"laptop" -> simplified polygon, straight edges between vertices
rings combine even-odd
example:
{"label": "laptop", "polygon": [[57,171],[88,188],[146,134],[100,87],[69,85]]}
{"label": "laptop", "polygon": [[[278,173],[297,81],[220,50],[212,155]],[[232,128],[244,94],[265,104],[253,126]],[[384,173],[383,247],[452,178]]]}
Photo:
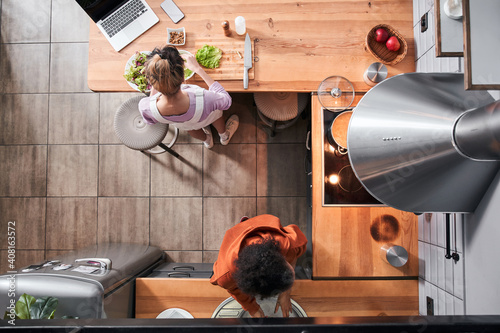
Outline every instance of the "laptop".
{"label": "laptop", "polygon": [[143,0],[75,0],[85,11],[96,24],[103,34],[108,40],[116,51],[119,51],[154,25],[160,20],[148,4]]}

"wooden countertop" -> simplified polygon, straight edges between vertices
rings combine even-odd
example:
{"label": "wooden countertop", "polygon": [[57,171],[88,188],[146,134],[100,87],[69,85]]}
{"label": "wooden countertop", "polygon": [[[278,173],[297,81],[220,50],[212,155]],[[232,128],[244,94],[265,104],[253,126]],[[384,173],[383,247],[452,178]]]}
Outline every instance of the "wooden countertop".
{"label": "wooden countertop", "polygon": [[[302,280],[296,280],[292,289],[291,297],[303,308],[309,317],[358,316],[375,316],[382,315],[395,316],[402,315],[407,316],[418,315],[418,280],[343,280],[324,281]],[[210,284],[209,279],[159,278],[137,278],[136,283],[136,318],[154,318],[164,310],[170,308],[180,308],[188,311],[196,318],[209,318],[221,302],[230,296],[223,288]]]}
{"label": "wooden countertop", "polygon": [[[331,75],[344,76],[352,82],[356,91],[363,92],[371,88],[363,82],[363,72],[376,60],[365,48],[365,36],[372,27],[383,22],[398,30],[407,41],[408,51],[405,59],[397,65],[388,66],[388,76],[414,71],[413,0],[356,0],[284,1],[258,2],[238,0],[220,0],[216,2],[197,0],[176,0],[175,2],[185,14],[185,18],[177,24],[173,23],[160,7],[162,0],[147,0],[150,5],[160,19],[159,23],[119,52],[115,52],[92,21],[90,25],[88,79],[89,88],[95,91],[133,91],[123,77],[125,63],[136,51],[149,50],[166,43],[166,28],[186,27],[186,44],[181,48],[195,53],[197,40],[209,38],[224,38],[221,22],[228,19],[233,30],[235,16],[245,16],[247,31],[255,44],[255,55],[259,59],[254,64],[254,79],[249,80],[249,89],[244,91],[242,79],[221,81],[223,85],[229,92],[246,91],[288,91],[307,92],[316,91],[322,80]],[[244,36],[238,36],[234,31],[231,38],[244,40]]]}
{"label": "wooden countertop", "polygon": [[[312,214],[313,278],[364,277],[418,277],[418,225],[417,216],[412,213],[400,211],[386,206],[368,207],[322,207],[322,196],[323,178],[322,174],[323,138],[323,128],[322,109],[317,97],[313,95],[311,100],[312,120],[311,129],[312,145]],[[372,235],[370,229],[373,221],[384,215],[393,216],[399,232],[391,238],[390,243],[402,246],[407,250],[409,258],[407,264],[400,268],[396,268],[383,261],[380,255],[380,249],[387,241],[377,241]],[[356,105],[361,96],[357,95],[353,104]]]}

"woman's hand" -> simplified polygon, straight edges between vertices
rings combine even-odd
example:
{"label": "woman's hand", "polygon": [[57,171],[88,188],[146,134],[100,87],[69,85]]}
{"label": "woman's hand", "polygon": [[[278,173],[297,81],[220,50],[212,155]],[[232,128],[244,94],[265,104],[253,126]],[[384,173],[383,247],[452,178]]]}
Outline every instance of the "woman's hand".
{"label": "woman's hand", "polygon": [[200,71],[201,67],[199,63],[197,61],[194,55],[190,54],[182,54],[181,56],[185,61],[185,67],[196,73]]}
{"label": "woman's hand", "polygon": [[283,317],[289,317],[289,315],[292,311],[292,307],[290,297],[291,289],[287,290],[287,291],[283,292],[279,295],[277,300],[275,310],[275,314],[278,310],[280,306],[282,310]]}
{"label": "woman's hand", "polygon": [[262,309],[259,307],[258,311],[257,311],[253,314],[251,315],[253,319],[254,318],[262,318],[266,317]]}
{"label": "woman's hand", "polygon": [[195,57],[196,56],[194,56],[190,54],[182,54],[181,57],[186,60],[185,64],[186,68],[187,68],[198,74],[205,82],[209,88],[215,81],[205,72],[205,71],[197,61]]}

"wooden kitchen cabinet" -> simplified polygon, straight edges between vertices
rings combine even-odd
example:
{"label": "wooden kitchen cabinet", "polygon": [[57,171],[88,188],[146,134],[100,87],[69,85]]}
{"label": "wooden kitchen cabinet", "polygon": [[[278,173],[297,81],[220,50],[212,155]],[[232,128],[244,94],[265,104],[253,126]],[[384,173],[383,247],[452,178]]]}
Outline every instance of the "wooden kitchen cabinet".
{"label": "wooden kitchen cabinet", "polygon": [[[418,223],[415,215],[413,214],[386,207],[355,208],[347,207],[338,208],[328,207],[319,211],[313,220],[313,278],[338,277],[395,277],[418,276]],[[386,243],[390,243],[404,247],[408,253],[408,262],[403,266],[399,268],[394,267],[384,261],[380,255],[380,248]],[[381,216],[390,216],[394,218],[388,220],[391,224],[382,228],[388,228],[392,234],[396,228],[400,232],[389,241],[377,240],[372,236],[373,230],[372,226]]]}
{"label": "wooden kitchen cabinet", "polygon": [[[388,277],[418,277],[418,225],[417,216],[411,213],[401,211],[385,206],[363,207],[322,207],[322,188],[324,180],[322,176],[323,134],[322,109],[317,97],[313,95],[311,100],[312,112],[312,170],[313,174],[312,187],[312,210],[313,278]],[[407,251],[409,258],[407,264],[400,268],[396,268],[385,262],[380,255],[380,248],[387,243],[403,246]],[[385,222],[380,224],[383,228],[375,228],[377,223],[381,220]]]}
{"label": "wooden kitchen cabinet", "polygon": [[[407,316],[418,315],[418,280],[327,280],[323,281],[305,280],[296,280],[292,290],[291,296],[305,311],[309,317],[360,316],[375,316],[382,315],[395,316],[402,315]],[[154,318],[164,310],[170,308],[180,308],[188,311],[196,318],[210,318],[212,314],[220,303],[230,296],[223,288],[210,284],[209,279],[177,278],[137,278],[136,283],[136,318]]]}

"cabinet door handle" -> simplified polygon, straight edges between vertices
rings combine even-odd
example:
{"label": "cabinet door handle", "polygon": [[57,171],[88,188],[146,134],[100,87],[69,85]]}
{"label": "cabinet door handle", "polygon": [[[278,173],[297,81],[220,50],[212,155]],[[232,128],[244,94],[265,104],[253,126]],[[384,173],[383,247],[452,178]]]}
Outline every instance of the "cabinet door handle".
{"label": "cabinet door handle", "polygon": [[170,272],[166,275],[168,275],[168,277],[190,277],[190,274],[187,272]]}
{"label": "cabinet door handle", "polygon": [[193,271],[195,270],[194,266],[191,266],[187,265],[185,266],[175,266],[174,265],[173,270],[189,270]]}

